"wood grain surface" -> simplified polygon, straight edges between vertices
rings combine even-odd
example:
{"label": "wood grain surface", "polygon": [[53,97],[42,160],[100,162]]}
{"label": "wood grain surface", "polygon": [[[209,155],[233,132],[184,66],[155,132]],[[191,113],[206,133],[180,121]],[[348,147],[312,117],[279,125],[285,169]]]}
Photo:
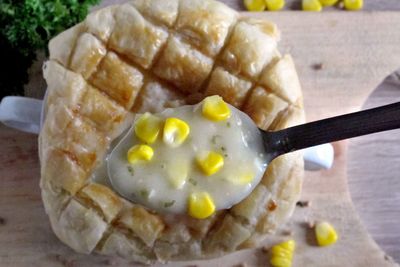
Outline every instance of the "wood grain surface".
{"label": "wood grain surface", "polygon": [[[385,251],[390,255],[398,262],[400,262],[400,227],[398,222],[400,218],[400,179],[400,137],[400,131],[391,131],[389,132],[376,134],[351,140],[349,152],[349,161],[348,180],[352,199],[361,218],[367,229],[374,239],[381,247]],[[397,85],[393,86],[385,86],[377,89],[368,99],[364,105],[363,109],[374,107],[397,101],[400,101],[400,77]],[[365,0],[362,12],[369,11],[400,11],[400,0]],[[301,0],[286,0],[284,10],[297,10],[301,9]],[[220,0],[236,10],[244,10],[243,0]],[[335,7],[325,8],[324,11],[336,11],[341,9]],[[395,21],[393,25],[399,25]]]}
{"label": "wood grain surface", "polygon": [[[395,130],[358,138],[351,141],[349,148],[348,173],[348,181],[353,202],[364,224],[369,232],[376,241],[388,254],[393,256],[396,261],[400,262],[399,222],[400,216],[400,141],[400,130]],[[390,82],[385,83],[378,87],[368,99],[363,108],[366,109],[389,103],[400,102],[400,69]]]}
{"label": "wood grain surface", "polygon": [[[281,53],[290,52],[295,60],[303,87],[307,117],[309,121],[361,109],[368,96],[386,75],[397,69],[400,64],[400,27],[393,27],[394,22],[400,22],[400,13],[392,12],[353,13],[343,12],[329,12],[317,14],[302,12],[281,12],[273,13],[246,14],[253,16],[266,18],[276,22],[282,31]],[[0,196],[0,262],[2,266],[106,266],[112,264],[119,266],[133,266],[121,260],[94,256],[79,255],[60,243],[52,233],[41,203],[38,185],[39,177],[36,137],[0,126],[0,175],[1,179]],[[347,166],[349,159],[347,155],[347,142],[335,143],[335,163],[330,171],[307,172],[303,190],[303,199],[311,201],[311,208],[297,208],[292,220],[286,227],[293,230],[293,234],[298,243],[294,266],[396,266],[379,248],[368,235],[351,203],[347,180]],[[307,226],[307,221],[328,220],[335,225],[340,235],[340,241],[334,246],[327,248],[316,247],[310,230]],[[194,262],[200,266],[232,266],[244,262],[251,266],[266,266],[267,256],[258,249],[244,251],[208,262]],[[365,152],[349,156],[351,160],[357,161],[357,169],[365,169],[360,175],[365,175],[371,167],[365,157]],[[397,239],[393,244],[393,253],[399,250],[400,231],[395,229],[383,229]],[[388,171],[380,166],[381,170],[377,175],[389,177],[393,182],[397,171]],[[358,188],[356,182],[351,189],[361,195],[367,187]],[[175,263],[169,266],[187,266],[187,263]],[[386,209],[385,202],[381,202],[383,213]],[[369,201],[377,199],[372,192]],[[372,154],[369,160],[376,160],[376,156]],[[288,238],[280,235],[275,240]],[[372,220],[379,220],[379,216],[371,217]],[[381,184],[381,188],[385,189],[385,185]]]}

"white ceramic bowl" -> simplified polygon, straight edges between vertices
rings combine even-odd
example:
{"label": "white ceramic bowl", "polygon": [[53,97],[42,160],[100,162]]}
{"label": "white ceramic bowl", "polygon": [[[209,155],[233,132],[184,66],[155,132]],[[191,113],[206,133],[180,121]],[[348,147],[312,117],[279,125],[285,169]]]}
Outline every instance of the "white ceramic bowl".
{"label": "white ceramic bowl", "polygon": [[[26,132],[35,134],[39,134],[41,128],[44,121],[44,100],[40,100],[31,98],[15,96],[9,96],[3,98],[0,104],[0,121],[7,126],[13,128]],[[333,165],[334,151],[331,144],[325,144],[305,149],[304,152],[305,166],[307,170],[329,169]]]}

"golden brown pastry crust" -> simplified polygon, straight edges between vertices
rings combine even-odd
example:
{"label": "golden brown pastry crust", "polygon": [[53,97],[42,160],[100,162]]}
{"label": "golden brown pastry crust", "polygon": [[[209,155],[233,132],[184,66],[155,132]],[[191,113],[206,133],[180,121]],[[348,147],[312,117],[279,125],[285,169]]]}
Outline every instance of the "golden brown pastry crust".
{"label": "golden brown pastry crust", "polygon": [[45,105],[46,119],[39,138],[42,198],[54,232],[66,244],[81,253],[97,252],[106,255],[116,255],[132,260],[148,263],[154,261],[183,260],[214,257],[253,245],[280,226],[290,217],[300,194],[303,175],[303,159],[299,152],[279,157],[270,164],[261,182],[247,198],[230,209],[218,212],[208,219],[198,220],[182,215],[161,215],[123,199],[107,186],[94,182],[91,175],[103,162],[108,146],[132,122],[133,112],[157,112],[167,107],[173,107],[199,100],[207,95],[220,94],[228,102],[243,110],[263,129],[277,130],[305,122],[301,91],[293,61],[289,55],[281,56],[277,50],[279,33],[275,25],[267,21],[240,17],[237,12],[214,0],[135,0],[127,4],[108,7],[92,13],[81,23],[55,37],[50,43],[50,60],[44,65],[44,76],[48,85],[48,97]]}

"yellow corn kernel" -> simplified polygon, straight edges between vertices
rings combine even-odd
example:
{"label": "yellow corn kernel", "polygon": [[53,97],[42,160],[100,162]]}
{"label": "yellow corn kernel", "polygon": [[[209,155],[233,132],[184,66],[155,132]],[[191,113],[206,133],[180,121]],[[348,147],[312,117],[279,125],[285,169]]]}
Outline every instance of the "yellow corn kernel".
{"label": "yellow corn kernel", "polygon": [[276,11],[280,10],[284,7],[285,3],[285,0],[265,0],[266,4],[268,10],[272,11]]}
{"label": "yellow corn kernel", "polygon": [[344,0],[344,5],[345,9],[350,10],[358,10],[362,8],[363,6],[363,0]]}
{"label": "yellow corn kernel", "polygon": [[208,119],[214,121],[220,121],[228,119],[230,117],[231,113],[230,109],[228,105],[220,96],[216,95],[205,98],[203,101],[202,110],[203,117],[204,116]]}
{"label": "yellow corn kernel", "polygon": [[332,225],[327,222],[320,222],[316,224],[315,229],[315,236],[316,234],[317,243],[321,246],[328,246],[333,244],[337,242],[338,236],[335,230]]}
{"label": "yellow corn kernel", "polygon": [[169,180],[172,186],[177,189],[181,189],[185,184],[187,179],[189,170],[188,163],[187,161],[177,159],[179,160],[175,160],[168,165],[167,168],[167,172]]}
{"label": "yellow corn kernel", "polygon": [[146,112],[137,119],[135,125],[135,133],[138,138],[142,141],[147,143],[150,144],[154,143],[157,138],[162,127],[162,120],[159,118],[147,112]]}
{"label": "yellow corn kernel", "polygon": [[289,259],[288,259],[281,257],[277,256],[273,256],[270,261],[271,265],[274,267],[291,267],[292,265],[292,261]]}
{"label": "yellow corn kernel", "polygon": [[289,259],[291,260],[293,255],[293,251],[288,250],[278,245],[276,245],[272,247],[271,252],[273,256],[277,257],[277,256]]}
{"label": "yellow corn kernel", "polygon": [[295,241],[293,240],[287,240],[289,241],[282,242],[273,246],[271,250],[271,258],[270,262],[273,267],[290,267],[292,264],[293,252],[295,248]]}
{"label": "yellow corn kernel", "polygon": [[163,136],[163,141],[168,145],[172,147],[176,147],[180,145],[185,141],[188,136],[190,132],[190,128],[188,124],[182,120],[181,120],[177,118],[167,118],[164,125]]}
{"label": "yellow corn kernel", "polygon": [[154,152],[152,148],[150,146],[146,145],[135,145],[128,150],[127,155],[127,159],[129,163],[133,164],[137,162],[138,161],[150,161],[152,158],[154,154]]}
{"label": "yellow corn kernel", "polygon": [[295,248],[295,241],[293,240],[289,240],[284,242],[283,242],[279,244],[279,246],[289,251],[293,252]]}
{"label": "yellow corn kernel", "polygon": [[324,6],[331,6],[335,5],[338,1],[339,0],[319,0],[320,3]]}
{"label": "yellow corn kernel", "polygon": [[302,0],[302,9],[305,11],[316,11],[318,12],[322,10],[322,6],[319,0]]}
{"label": "yellow corn kernel", "polygon": [[199,153],[201,154],[197,156],[197,162],[202,171],[208,176],[215,174],[217,172],[223,167],[224,163],[224,159],[222,155],[216,152],[210,151],[209,152]]}
{"label": "yellow corn kernel", "polygon": [[204,219],[210,216],[214,213],[215,209],[215,205],[213,200],[210,195],[206,192],[195,192],[197,193],[193,193],[189,196],[188,205],[188,211],[189,215],[195,218],[200,219]]}
{"label": "yellow corn kernel", "polygon": [[244,0],[243,2],[245,7],[248,11],[252,11],[257,12],[264,11],[266,7],[266,4],[264,0]]}

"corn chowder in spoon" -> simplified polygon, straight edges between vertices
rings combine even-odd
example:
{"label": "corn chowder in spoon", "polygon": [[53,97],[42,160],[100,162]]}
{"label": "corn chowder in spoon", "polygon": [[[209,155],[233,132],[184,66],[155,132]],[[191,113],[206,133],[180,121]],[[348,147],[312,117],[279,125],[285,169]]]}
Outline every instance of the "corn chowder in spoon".
{"label": "corn chowder in spoon", "polygon": [[244,199],[255,187],[261,179],[266,168],[266,163],[262,138],[258,129],[247,115],[225,102],[218,96],[210,96],[197,105],[168,109],[158,114],[152,114],[148,113],[137,115],[133,126],[113,150],[107,160],[108,173],[113,187],[124,197],[135,202],[157,211],[167,213],[186,213],[192,217],[201,219],[211,216],[216,210],[227,209]]}

